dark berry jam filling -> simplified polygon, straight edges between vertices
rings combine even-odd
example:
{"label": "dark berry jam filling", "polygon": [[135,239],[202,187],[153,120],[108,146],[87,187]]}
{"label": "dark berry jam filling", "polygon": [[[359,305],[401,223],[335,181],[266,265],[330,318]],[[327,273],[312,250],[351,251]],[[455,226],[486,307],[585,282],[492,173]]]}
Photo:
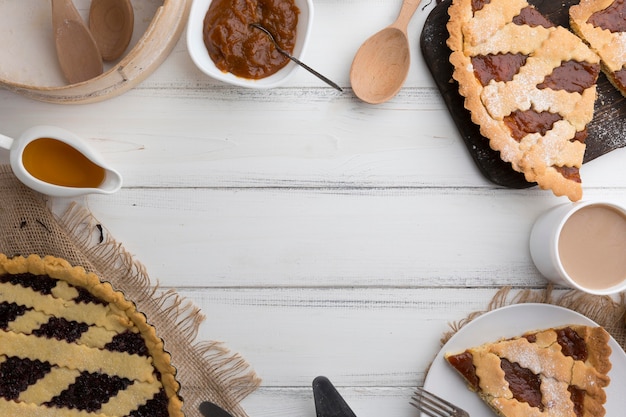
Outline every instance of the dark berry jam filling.
{"label": "dark berry jam filling", "polygon": [[29,273],[25,273],[21,274],[10,274],[0,275],[0,283],[9,283],[15,285],[19,285],[25,288],[30,288],[42,294],[46,295],[51,294],[51,290],[55,287],[58,281],[46,275],[36,275]]}
{"label": "dark berry jam filling", "polygon": [[121,390],[125,389],[133,382],[125,378],[98,373],[81,372],[81,375],[68,388],[48,402],[44,405],[62,408],[74,408],[90,412],[94,412],[100,409],[102,405],[107,402]]}
{"label": "dark berry jam filling", "polygon": [[144,340],[140,334],[128,331],[114,336],[111,342],[107,343],[104,348],[111,351],[124,352],[131,354],[136,354],[140,356],[150,356]]}
{"label": "dark berry jam filling", "polygon": [[51,365],[47,362],[42,362],[38,360],[23,359],[16,357],[8,357],[0,366],[0,397],[10,400],[14,400],[18,398],[21,392],[25,391],[30,385],[35,384],[41,378],[51,371]]}
{"label": "dark berry jam filling", "polygon": [[29,309],[25,306],[16,304],[17,303],[2,302],[0,305],[0,329],[4,330],[8,330],[8,324],[13,321],[18,317],[24,314]]}
{"label": "dark berry jam filling", "polygon": [[73,287],[78,291],[79,295],[73,301],[77,303],[90,303],[103,305],[107,305],[107,302],[93,295],[85,289],[80,287]]}
{"label": "dark berry jam filling", "polygon": [[140,407],[136,410],[130,413],[128,417],[169,417],[168,408],[168,399],[163,389],[145,404]]}
{"label": "dark berry jam filling", "polygon": [[42,337],[53,338],[60,340],[64,340],[70,343],[74,342],[81,337],[81,335],[90,328],[87,324],[74,321],[69,321],[63,318],[51,317],[47,323],[43,324],[40,328],[33,331],[33,335]]}

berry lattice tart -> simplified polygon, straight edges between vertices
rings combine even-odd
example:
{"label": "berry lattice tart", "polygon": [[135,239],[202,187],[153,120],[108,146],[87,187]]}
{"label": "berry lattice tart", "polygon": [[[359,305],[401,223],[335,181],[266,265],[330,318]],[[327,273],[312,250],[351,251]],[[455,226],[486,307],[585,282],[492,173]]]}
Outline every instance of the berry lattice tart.
{"label": "berry lattice tart", "polygon": [[570,15],[570,25],[576,34],[586,41],[595,52],[600,56],[603,70],[609,80],[622,94],[626,96],[626,39],[626,4],[624,0],[582,0],[579,4],[571,7],[569,11]]}
{"label": "berry lattice tart", "polygon": [[448,10],[450,18],[447,27],[449,34],[447,43],[451,51],[450,62],[454,65],[453,78],[459,83],[459,92],[465,99],[465,107],[470,111],[472,121],[480,127],[480,131],[504,161],[511,163],[513,169],[523,173],[527,181],[537,183],[541,188],[550,189],[557,195],[567,195],[573,202],[582,198],[582,188],[579,170],[582,164],[585,150],[586,127],[593,117],[597,77],[600,70],[599,58],[583,41],[563,27],[555,26],[524,0],[453,0]]}
{"label": "berry lattice tart", "polygon": [[59,258],[35,256],[8,258],[0,253],[0,416],[90,417],[123,416],[134,417],[180,417],[182,404],[178,394],[179,385],[175,379],[175,370],[170,363],[170,355],[163,350],[163,344],[143,314],[137,311],[135,305],[96,276]]}
{"label": "berry lattice tart", "polygon": [[461,374],[471,390],[475,391],[500,417],[601,417],[605,415],[604,404],[606,400],[605,387],[611,382],[607,374],[611,370],[609,336],[603,328],[578,325],[571,325],[528,333],[518,337],[470,348],[460,353],[447,353],[445,357],[449,364]]}

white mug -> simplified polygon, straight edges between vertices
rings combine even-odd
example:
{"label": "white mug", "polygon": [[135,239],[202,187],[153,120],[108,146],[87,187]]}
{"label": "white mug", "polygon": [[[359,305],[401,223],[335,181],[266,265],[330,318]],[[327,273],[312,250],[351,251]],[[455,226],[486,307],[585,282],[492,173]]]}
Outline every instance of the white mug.
{"label": "white mug", "polygon": [[[607,245],[610,238],[612,243],[623,240],[621,247],[626,247],[626,209],[619,204],[601,201],[584,201],[586,202],[566,203],[552,208],[541,215],[533,226],[530,237],[530,252],[534,263],[543,276],[556,284],[574,288],[591,294],[602,295],[614,294],[626,290],[626,249],[621,256],[610,255],[610,250],[600,251],[596,249]],[[586,244],[595,245],[586,252],[583,248]],[[565,241],[560,244],[560,239],[563,235]],[[611,272],[602,271],[610,267]],[[601,230],[611,230],[608,234]],[[577,213],[578,218],[571,219]],[[587,216],[583,222],[581,216]],[[614,243],[611,247],[618,247]],[[566,225],[571,218],[570,224]],[[581,212],[585,208],[589,209]]]}
{"label": "white mug", "polygon": [[[15,139],[0,134],[0,147],[4,148],[9,150],[10,165],[16,177],[24,184],[34,190],[50,196],[69,197],[93,193],[110,194],[119,190],[122,185],[122,177],[117,171],[108,166],[102,158],[83,140],[76,135],[70,132],[55,126],[36,126],[25,131],[19,138]],[[87,181],[87,172],[98,174],[91,183]],[[70,155],[78,163],[72,164],[69,160]],[[59,180],[64,172],[67,178]],[[33,159],[34,155],[38,155],[39,160]]]}

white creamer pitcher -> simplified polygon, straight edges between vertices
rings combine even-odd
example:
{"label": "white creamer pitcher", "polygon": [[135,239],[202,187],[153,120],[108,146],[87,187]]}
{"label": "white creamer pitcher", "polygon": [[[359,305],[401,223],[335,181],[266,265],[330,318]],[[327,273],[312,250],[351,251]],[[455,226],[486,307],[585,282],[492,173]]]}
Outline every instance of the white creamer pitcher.
{"label": "white creamer pitcher", "polygon": [[108,166],[101,156],[82,139],[69,131],[53,126],[36,126],[25,131],[19,138],[15,139],[0,134],[0,146],[10,151],[10,165],[17,178],[27,186],[34,190],[50,196],[69,197],[93,193],[110,194],[119,190],[122,185],[122,177],[117,171]]}

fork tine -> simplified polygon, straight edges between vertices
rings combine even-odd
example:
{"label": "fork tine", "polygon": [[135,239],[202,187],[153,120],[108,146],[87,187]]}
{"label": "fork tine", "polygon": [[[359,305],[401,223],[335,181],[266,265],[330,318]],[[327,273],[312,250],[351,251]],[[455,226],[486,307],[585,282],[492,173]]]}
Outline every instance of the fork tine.
{"label": "fork tine", "polygon": [[411,402],[412,405],[431,417],[447,417],[456,416],[458,407],[455,406],[451,403],[423,389],[418,387],[415,392],[415,394],[412,398],[416,403]]}
{"label": "fork tine", "polygon": [[419,410],[428,416],[433,417],[451,417],[448,415],[443,415],[437,410],[432,410],[431,407],[421,402],[417,401],[417,399],[414,400],[417,402],[410,402],[410,406],[411,405]]}
{"label": "fork tine", "polygon": [[422,398],[423,397],[429,399],[434,402],[437,402],[446,406],[450,409],[453,410],[457,409],[458,407],[450,402],[420,387],[417,387],[416,390]]}

